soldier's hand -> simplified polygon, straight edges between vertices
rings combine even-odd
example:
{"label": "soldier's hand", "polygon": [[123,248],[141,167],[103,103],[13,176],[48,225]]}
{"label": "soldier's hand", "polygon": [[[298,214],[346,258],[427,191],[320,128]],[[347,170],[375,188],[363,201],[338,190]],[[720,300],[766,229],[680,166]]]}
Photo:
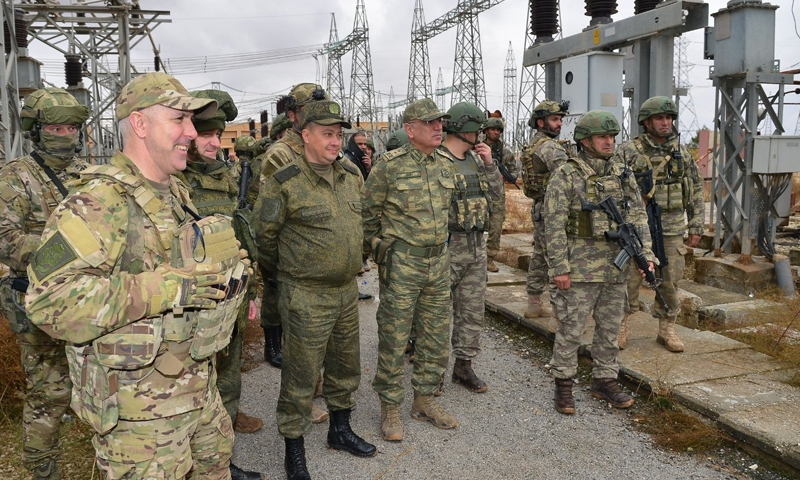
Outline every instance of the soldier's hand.
{"label": "soldier's hand", "polygon": [[565,290],[569,289],[571,285],[570,276],[569,274],[564,274],[553,277],[553,281],[559,290]]}
{"label": "soldier's hand", "polygon": [[216,308],[216,300],[222,300],[226,294],[220,287],[224,288],[227,282],[225,276],[221,274],[221,266],[212,264],[198,264],[193,266],[181,268],[176,268],[166,265],[158,267],[155,272],[162,274],[168,294],[166,300],[166,309],[201,308]]}
{"label": "soldier's hand", "polygon": [[490,165],[493,161],[490,147],[484,143],[477,143],[473,148],[475,152],[482,160],[485,165]]}
{"label": "soldier's hand", "polygon": [[[654,262],[648,262],[648,271],[650,272],[654,272],[655,270],[655,266]],[[644,272],[641,270],[639,270],[640,273],[642,277],[642,279],[644,279],[646,275],[646,272]]]}
{"label": "soldier's hand", "polygon": [[701,239],[701,235],[692,235],[690,234],[688,238],[688,242],[690,247],[695,247],[700,244],[699,243]]}

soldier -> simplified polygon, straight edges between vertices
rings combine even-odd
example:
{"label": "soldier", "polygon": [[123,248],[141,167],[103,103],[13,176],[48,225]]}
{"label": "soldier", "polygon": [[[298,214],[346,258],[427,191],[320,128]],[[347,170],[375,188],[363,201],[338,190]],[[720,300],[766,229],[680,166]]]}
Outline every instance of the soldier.
{"label": "soldier", "polygon": [[[198,98],[215,99],[220,107],[212,117],[203,119],[194,117],[192,121],[198,135],[190,144],[186,169],[176,175],[185,183],[198,213],[203,216],[221,214],[233,218],[238,208],[240,165],[231,166],[221,159],[220,139],[227,121],[233,121],[239,113],[229,93],[219,90],[203,90],[191,94]],[[238,409],[241,392],[242,349],[251,301],[256,297],[255,282],[251,282],[245,299],[239,309],[232,339],[227,349],[217,356],[217,385],[223,404],[234,424],[234,431],[242,433],[254,433],[263,427],[262,419],[246,415]],[[243,155],[251,151],[239,149],[236,154]],[[246,239],[238,238],[243,245],[250,245]],[[246,136],[250,141],[254,144],[252,137]],[[247,158],[240,156],[241,162]],[[240,237],[245,233],[238,231]],[[257,255],[253,250],[251,257]]]}
{"label": "soldier", "polygon": [[80,171],[89,165],[75,157],[82,147],[82,126],[89,116],[89,110],[63,89],[47,88],[33,92],[26,98],[21,113],[23,129],[33,144],[33,153],[10,162],[0,170],[0,239],[0,261],[10,268],[10,274],[0,281],[0,305],[12,332],[16,333],[21,352],[21,363],[27,379],[23,415],[23,461],[35,479],[61,479],[57,463],[60,448],[59,431],[62,417],[68,408],[71,388],[64,341],[53,339],[31,323],[24,309],[24,297],[28,282],[26,270],[32,253],[39,247],[41,234],[47,219],[77,180]]}
{"label": "soldier", "polygon": [[[678,299],[678,283],[683,277],[687,250],[682,239],[688,227],[688,242],[691,247],[697,246],[703,233],[705,213],[702,179],[691,152],[680,145],[674,127],[678,112],[676,104],[668,97],[658,96],[650,98],[643,103],[638,114],[638,122],[646,131],[621,146],[614,158],[636,173],[652,172],[653,189],[641,192],[645,202],[654,198],[662,208],[661,224],[667,263],[661,270],[663,278],[660,288],[669,308],[669,314],[657,302],[654,306],[653,315],[660,320],[657,342],[671,352],[684,352],[684,344],[675,334],[674,326],[680,310],[680,303]],[[642,278],[632,273],[627,286],[628,300],[628,310],[622,325],[619,338],[620,348],[624,348],[627,342],[628,320],[631,313],[640,310],[639,291]]]}
{"label": "soldier", "polygon": [[[236,317],[228,314],[242,302],[246,268],[228,219],[216,216],[193,221],[194,209],[184,185],[172,176],[186,166],[189,146],[197,134],[191,121],[193,114],[205,119],[216,113],[217,101],[192,97],[176,79],[161,72],[138,76],[123,88],[116,102],[116,114],[123,140],[123,151],[114,154],[109,164],[86,168],[75,191],[57,207],[45,226],[41,244],[27,270],[31,282],[25,302],[32,322],[54,338],[68,341],[67,354],[73,386],[71,408],[96,431],[93,440],[98,465],[109,479],[165,478],[182,479],[192,470],[193,478],[228,479],[234,429],[217,392],[214,353],[227,345]],[[230,286],[228,294],[217,287],[223,284]],[[197,236],[206,238],[197,249]]]}
{"label": "soldier", "polygon": [[398,409],[404,398],[402,381],[404,353],[413,323],[418,337],[412,377],[414,400],[411,412],[412,418],[433,423],[437,428],[450,429],[459,425],[458,419],[446,412],[433,398],[447,365],[449,354],[447,346],[451,311],[447,220],[454,188],[454,168],[452,160],[437,149],[442,141],[442,119],[450,116],[439,111],[432,100],[426,98],[411,103],[404,112],[403,119],[410,143],[388,153],[374,166],[366,183],[364,205],[362,209],[365,239],[373,250],[373,258],[379,266],[380,288],[380,301],[377,313],[379,348],[378,364],[372,387],[381,399],[381,428],[383,439],[390,441],[400,441],[404,437]]}
{"label": "soldier", "polygon": [[[634,403],[633,398],[621,391],[618,384],[617,335],[625,308],[624,283],[629,265],[620,271],[612,264],[620,249],[615,242],[606,241],[604,234],[608,231],[616,231],[617,225],[601,210],[587,210],[587,203],[596,204],[607,196],[612,196],[625,218],[640,227],[646,224],[646,217],[633,176],[624,174],[621,165],[609,160],[613,154],[615,137],[620,130],[618,121],[610,112],[594,110],[583,115],[576,125],[574,138],[580,150],[579,154],[557,169],[551,176],[545,193],[543,209],[546,255],[550,278],[557,287],[554,302],[559,324],[556,334],[551,362],[555,385],[555,408],[562,414],[574,414],[575,408],[572,387],[578,364],[577,354],[586,321],[593,312],[595,331],[591,350],[593,362],[593,380],[590,393],[617,408],[628,408]],[[644,250],[648,261],[653,262],[652,252]],[[649,245],[649,235],[645,235],[644,243]]]}
{"label": "soldier", "polygon": [[480,335],[484,322],[484,303],[487,279],[485,230],[489,227],[491,199],[499,198],[504,187],[502,178],[492,158],[490,148],[484,143],[478,143],[478,133],[485,118],[483,113],[474,103],[462,102],[451,107],[447,112],[451,117],[443,127],[447,134],[442,149],[451,159],[455,167],[455,192],[450,207],[448,224],[449,230],[450,273],[453,308],[453,331],[451,339],[455,361],[451,381],[461,384],[471,391],[478,393],[486,392],[489,386],[474,373],[472,361],[480,351]]}
{"label": "soldier", "polygon": [[[288,96],[283,98],[280,103],[285,106],[290,127],[286,127],[283,137],[270,146],[265,155],[259,181],[261,185],[279,169],[294,162],[303,152],[303,143],[300,134],[299,115],[303,107],[314,100],[328,100],[327,96],[322,88],[312,83],[302,83],[293,87]],[[265,361],[277,368],[281,368],[282,364],[281,342],[282,336],[281,321],[277,306],[278,298],[277,284],[273,273],[268,272],[261,268],[261,275],[264,281],[264,288],[262,296],[261,325],[265,334]],[[327,418],[317,417],[318,421],[323,421]]]}
{"label": "soldier", "polygon": [[363,180],[358,169],[340,160],[341,128],[352,128],[341,116],[339,104],[331,101],[317,101],[305,106],[297,123],[301,128],[304,151],[292,164],[280,169],[267,179],[255,207],[260,256],[268,270],[277,272],[280,311],[285,333],[284,358],[277,412],[278,431],[286,440],[285,466],[289,480],[311,479],[305,463],[304,437],[311,424],[311,408],[317,378],[308,372],[319,372],[324,365],[324,395],[331,419],[327,440],[330,448],[347,451],[356,456],[368,457],[376,454],[376,448],[355,434],[350,428],[350,415],[355,404],[353,395],[360,383],[359,319],[357,302],[358,288],[353,280],[360,268],[363,233],[360,228],[361,195]]}
{"label": "soldier", "polygon": [[261,172],[261,166],[263,159],[259,160],[254,160],[258,152],[258,144],[252,136],[248,135],[244,135],[237,138],[234,143],[234,150],[238,158],[238,166],[237,170],[242,171],[245,162],[248,162],[250,171],[247,173],[251,176],[246,195],[246,203],[249,205],[254,205],[260,189],[260,185],[257,178],[254,178],[254,172]]}
{"label": "soldier", "polygon": [[564,102],[560,104],[550,100],[545,100],[536,106],[529,122],[529,126],[537,131],[530,144],[523,152],[521,159],[523,174],[523,188],[525,195],[533,200],[531,213],[533,226],[533,250],[529,264],[526,288],[528,296],[528,306],[523,315],[528,318],[549,317],[552,313],[549,303],[542,300],[543,293],[548,285],[544,240],[544,222],[541,212],[546,186],[551,173],[568,161],[568,154],[557,140],[561,130],[563,117],[568,114],[568,104]]}
{"label": "soldier", "polygon": [[[509,176],[506,181],[520,185],[521,181],[518,177],[518,170],[514,156],[510,149],[506,148],[502,139],[502,134],[505,127],[501,118],[492,117],[487,119],[482,128],[485,135],[485,143],[490,146],[495,163],[504,166]],[[498,272],[499,268],[494,264],[494,259],[499,252],[501,235],[506,213],[505,198],[505,189],[500,198],[493,201],[491,210],[492,214],[490,222],[487,244],[487,271],[492,272]]]}
{"label": "soldier", "polygon": [[288,118],[285,114],[278,114],[273,120],[270,131],[270,140],[274,143],[283,137],[288,129],[292,127],[292,125]]}
{"label": "soldier", "polygon": [[389,138],[386,145],[387,152],[389,152],[407,144],[409,140],[407,135],[404,129],[400,129],[393,131]]}

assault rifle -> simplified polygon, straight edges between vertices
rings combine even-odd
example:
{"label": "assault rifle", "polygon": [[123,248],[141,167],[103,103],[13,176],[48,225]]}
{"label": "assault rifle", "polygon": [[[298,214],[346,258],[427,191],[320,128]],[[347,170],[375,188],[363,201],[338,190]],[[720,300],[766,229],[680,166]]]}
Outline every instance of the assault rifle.
{"label": "assault rifle", "polygon": [[[668,260],[665,249],[661,219],[662,211],[662,206],[657,203],[655,196],[648,200],[645,207],[648,218],[648,225],[652,242],[652,249],[654,254],[659,261],[659,268],[664,269],[662,268],[668,265]],[[652,191],[654,186],[652,170],[634,174],[641,191],[645,195]]]}
{"label": "assault rifle", "polygon": [[252,171],[250,167],[250,163],[247,161],[243,161],[241,165],[241,173],[239,185],[238,200],[238,209],[252,209],[252,206],[247,205],[246,198],[250,180],[252,175]]}
{"label": "assault rifle", "polygon": [[498,169],[501,174],[506,181],[514,185],[518,189],[520,188],[517,184],[517,177],[513,176],[507,168],[503,164],[499,159],[495,158],[494,160],[498,167]]}
{"label": "assault rifle", "polygon": [[632,257],[637,267],[645,274],[645,279],[653,289],[657,300],[667,313],[669,308],[658,287],[658,283],[653,272],[649,268],[649,264],[643,253],[643,245],[636,226],[630,222],[625,222],[612,196],[608,196],[597,204],[586,202],[582,205],[582,210],[593,210],[602,209],[612,220],[618,224],[617,232],[607,231],[604,234],[607,241],[617,241],[622,249],[613,262],[616,267],[621,270]]}

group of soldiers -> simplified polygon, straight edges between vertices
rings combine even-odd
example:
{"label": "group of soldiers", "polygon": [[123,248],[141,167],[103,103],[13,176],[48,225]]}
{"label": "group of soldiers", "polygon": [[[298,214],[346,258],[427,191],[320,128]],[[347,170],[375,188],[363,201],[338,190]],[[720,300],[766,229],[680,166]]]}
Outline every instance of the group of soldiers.
{"label": "group of soldiers", "polygon": [[[403,114],[403,128],[391,134],[385,154],[377,157],[371,139],[357,133],[343,149],[342,132],[352,127],[320,86],[299,83],[282,100],[266,145],[248,136],[234,141],[235,163],[222,157],[220,135],[239,112],[230,94],[217,90],[189,92],[173,76],[153,73],[139,76],[123,88],[115,107],[123,146],[106,165],[91,166],[76,157],[89,111],[64,90],[49,87],[27,96],[20,116],[34,151],[0,169],[0,259],[11,271],[0,283],[0,307],[18,337],[27,384],[23,420],[25,465],[37,479],[58,479],[59,423],[68,406],[93,429],[97,464],[109,479],[149,478],[262,479],[229,463],[235,434],[259,431],[264,421],[239,411],[243,337],[248,321],[258,317],[256,277],[263,283],[260,318],[265,337],[265,360],[282,371],[276,418],[285,445],[284,465],[289,480],[309,479],[303,435],[330,416],[327,445],[363,458],[378,451],[351,429],[350,419],[361,377],[357,275],[368,268],[370,255],[379,268],[378,359],[372,386],[381,403],[380,432],[385,441],[403,441],[403,363],[410,337],[414,341],[411,417],[448,430],[460,424],[439,402],[451,351],[454,357],[451,380],[478,394],[490,388],[472,369],[480,348],[487,277],[498,249],[505,202],[505,180],[516,182],[513,155],[502,143],[503,122],[465,101],[442,113],[429,98],[410,103]],[[528,316],[556,316],[558,325],[552,363],[558,412],[575,413],[572,388],[581,333],[589,315],[595,317],[593,395],[623,409],[634,403],[618,386],[616,355],[624,342],[628,315],[638,308],[639,271],[613,266],[619,247],[604,237],[620,225],[594,206],[610,196],[641,235],[640,251],[654,267],[644,203],[654,197],[663,205],[668,264],[661,267],[667,308],[655,308],[660,324],[658,341],[674,352],[684,349],[673,328],[678,310],[675,285],[683,273],[684,212],[688,214],[690,245],[699,240],[703,219],[702,184],[689,153],[680,151],[672,126],[678,111],[670,100],[658,96],[642,105],[644,133],[614,153],[619,124],[612,114],[592,110],[581,117],[574,132],[579,154],[570,155],[557,140],[567,104],[546,101],[538,106],[529,124],[538,132],[522,156],[522,187],[533,200],[534,250],[528,280]],[[653,190],[641,193],[634,173],[650,170]],[[314,406],[314,396],[323,396],[328,412]]]}

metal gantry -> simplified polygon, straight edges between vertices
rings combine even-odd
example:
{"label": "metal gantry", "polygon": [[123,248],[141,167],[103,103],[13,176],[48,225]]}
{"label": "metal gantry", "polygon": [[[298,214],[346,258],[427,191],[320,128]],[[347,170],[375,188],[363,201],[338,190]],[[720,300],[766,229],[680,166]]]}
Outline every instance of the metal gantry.
{"label": "metal gantry", "polygon": [[[17,73],[17,60],[20,55],[20,47],[17,41],[16,23],[15,7],[13,3],[4,1],[0,10],[0,42],[6,55],[5,59],[0,63],[0,81],[2,81],[2,88],[0,88],[0,134],[2,134],[0,149],[0,153],[4,162],[13,159],[22,155],[22,134],[20,114],[20,100]],[[9,29],[9,44],[6,43],[5,29]]]}
{"label": "metal gantry", "polygon": [[[344,107],[347,103],[345,94],[342,65],[341,64],[341,56],[345,53],[344,49],[332,47],[327,56],[327,82],[326,89],[330,98]],[[336,46],[341,45],[338,38],[338,32],[335,18],[335,14],[331,11],[331,21],[329,39],[329,46]]]}
{"label": "metal gantry", "polygon": [[676,88],[675,88],[679,113],[677,129],[682,135],[682,143],[687,143],[692,136],[699,130],[695,108],[691,92],[692,86],[689,73],[695,65],[688,61],[688,40],[683,36],[675,37],[674,44],[674,52],[675,58],[674,63]]}
{"label": "metal gantry", "polygon": [[[411,41],[411,55],[409,69],[409,77],[407,93],[407,97],[412,100],[419,98],[430,98],[432,94],[431,81],[430,64],[427,41],[428,37],[422,34],[425,30],[426,25],[422,3],[422,0],[415,0],[414,15],[412,24]],[[440,105],[440,109],[444,108]]]}
{"label": "metal gantry", "polygon": [[515,133],[517,124],[517,120],[516,116],[517,110],[516,106],[517,102],[517,87],[516,83],[517,75],[517,71],[511,41],[509,45],[504,70],[503,108],[502,112],[506,117],[506,125],[504,131],[504,138],[506,145],[513,145],[516,137]]}
{"label": "metal gantry", "polygon": [[[532,129],[528,126],[528,122],[532,115],[534,109],[537,104],[545,99],[544,95],[545,87],[545,70],[537,64],[523,65],[520,82],[519,99],[516,111],[516,122],[515,136],[513,144],[515,149],[522,149],[529,141],[532,136]],[[535,39],[531,32],[530,21],[530,16],[528,16],[524,46],[525,52],[534,45]]]}
{"label": "metal gantry", "polygon": [[482,109],[486,109],[486,96],[478,14],[472,12],[477,2],[473,0],[459,0],[458,8],[463,12],[457,26],[453,80],[452,84],[454,89],[451,99],[451,105],[463,101],[472,102]]}

